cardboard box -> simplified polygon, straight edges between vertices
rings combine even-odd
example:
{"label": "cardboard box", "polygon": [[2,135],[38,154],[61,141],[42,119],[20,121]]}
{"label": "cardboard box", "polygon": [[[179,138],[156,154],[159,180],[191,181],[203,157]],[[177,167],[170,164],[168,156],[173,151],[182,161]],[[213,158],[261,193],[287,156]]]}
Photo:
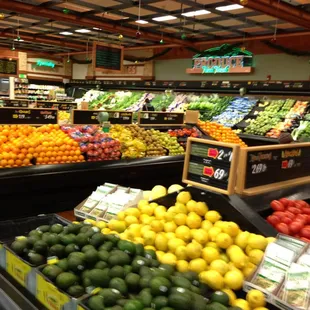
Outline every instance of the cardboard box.
{"label": "cardboard box", "polygon": [[199,115],[199,111],[197,111],[187,110],[185,114],[185,123],[188,124],[196,124],[198,123]]}

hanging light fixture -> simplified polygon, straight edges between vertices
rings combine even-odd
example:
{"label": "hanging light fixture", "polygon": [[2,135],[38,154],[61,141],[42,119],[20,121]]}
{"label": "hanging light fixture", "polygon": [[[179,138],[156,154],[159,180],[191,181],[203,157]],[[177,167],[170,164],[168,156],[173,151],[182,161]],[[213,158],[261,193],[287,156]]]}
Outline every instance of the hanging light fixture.
{"label": "hanging light fixture", "polygon": [[139,39],[140,39],[141,35],[142,35],[140,31],[141,17],[141,0],[139,0],[138,16],[138,22],[137,20],[138,25],[138,28],[136,32],[136,38]]}
{"label": "hanging light fixture", "polygon": [[4,13],[0,13],[0,20],[3,20],[5,18],[5,14]]}

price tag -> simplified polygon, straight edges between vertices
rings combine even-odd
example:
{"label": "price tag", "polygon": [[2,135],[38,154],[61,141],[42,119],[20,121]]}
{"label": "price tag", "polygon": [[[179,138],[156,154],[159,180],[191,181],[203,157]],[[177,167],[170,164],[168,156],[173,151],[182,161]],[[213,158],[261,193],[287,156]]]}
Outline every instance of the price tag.
{"label": "price tag", "polygon": [[170,112],[172,113],[162,112],[139,112],[138,121],[139,125],[144,126],[182,126],[184,122],[184,113],[176,113]]}
{"label": "price tag", "polygon": [[29,101],[27,100],[5,100],[3,104],[4,107],[26,107],[26,109],[29,105]]}
{"label": "price tag", "polygon": [[11,125],[15,124],[16,125],[21,124],[34,125],[57,124],[58,122],[58,110],[54,109],[42,109],[20,108],[0,108],[0,124],[7,124]]}
{"label": "price tag", "polygon": [[236,191],[240,194],[251,195],[255,195],[270,191],[303,184],[310,183],[310,143],[300,143],[296,144],[286,144],[270,146],[252,147],[241,149],[238,178]]}
{"label": "price tag", "polygon": [[108,111],[109,115],[109,120],[111,124],[132,124],[133,117],[133,113],[132,112],[122,111]]}
{"label": "price tag", "polygon": [[187,149],[184,163],[183,178],[183,182],[198,187],[229,195],[233,194],[236,180],[236,174],[239,146],[239,145],[222,143],[208,140],[193,138],[189,138],[187,141]]}

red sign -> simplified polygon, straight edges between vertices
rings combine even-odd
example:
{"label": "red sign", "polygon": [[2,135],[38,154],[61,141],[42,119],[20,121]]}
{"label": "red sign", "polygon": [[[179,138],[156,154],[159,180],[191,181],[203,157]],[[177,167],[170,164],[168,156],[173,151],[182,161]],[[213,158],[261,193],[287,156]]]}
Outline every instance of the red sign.
{"label": "red sign", "polygon": [[204,175],[211,177],[214,175],[214,171],[213,167],[204,167],[203,172]]}
{"label": "red sign", "polygon": [[217,158],[219,153],[218,150],[218,149],[213,148],[209,148],[208,151],[208,157],[214,158],[215,159]]}
{"label": "red sign", "polygon": [[284,160],[286,161],[282,161],[282,167],[281,165],[282,169],[287,169],[288,167],[288,160]]}

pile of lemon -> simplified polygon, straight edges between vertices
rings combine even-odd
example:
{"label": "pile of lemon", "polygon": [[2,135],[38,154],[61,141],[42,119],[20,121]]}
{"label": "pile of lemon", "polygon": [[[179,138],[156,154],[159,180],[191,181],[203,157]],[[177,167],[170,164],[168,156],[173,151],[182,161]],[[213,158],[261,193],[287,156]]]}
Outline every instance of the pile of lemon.
{"label": "pile of lemon", "polygon": [[193,200],[189,192],[184,191],[178,194],[175,205],[169,208],[142,199],[138,204],[138,208],[130,208],[119,213],[116,220],[111,220],[106,227],[102,229],[102,233],[118,233],[120,238],[143,244],[146,248],[155,250],[160,263],[175,265],[179,272],[184,272],[190,270],[198,273],[201,281],[205,283],[214,290],[221,290],[225,288],[229,290],[237,290],[241,289],[245,278],[254,272],[263,257],[265,248],[275,238],[268,238],[241,230],[237,224],[233,222],[223,221],[220,213],[214,210],[209,210],[205,202],[197,202]]}

